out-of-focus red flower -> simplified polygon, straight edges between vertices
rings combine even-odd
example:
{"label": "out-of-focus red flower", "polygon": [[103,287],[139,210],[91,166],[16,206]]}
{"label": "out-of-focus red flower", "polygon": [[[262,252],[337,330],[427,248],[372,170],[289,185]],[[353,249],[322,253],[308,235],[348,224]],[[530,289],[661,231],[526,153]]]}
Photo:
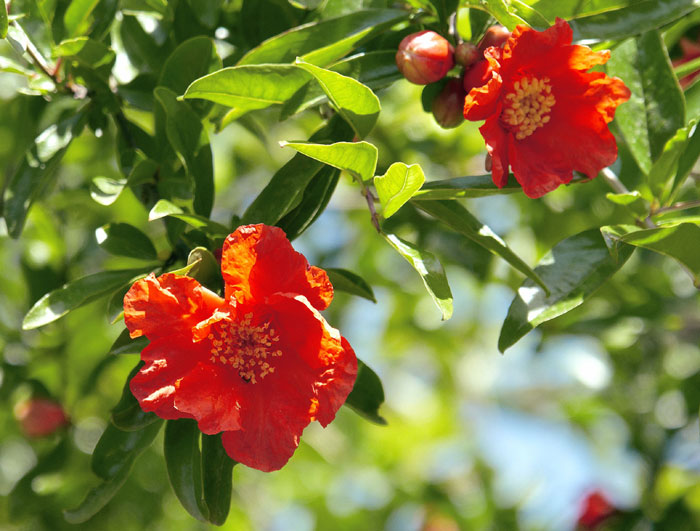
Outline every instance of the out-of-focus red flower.
{"label": "out-of-focus red flower", "polygon": [[558,18],[555,25],[541,33],[524,26],[517,26],[503,48],[491,47],[484,52],[491,69],[491,77],[484,86],[472,89],[466,97],[464,113],[468,120],[486,120],[480,129],[492,160],[492,178],[498,187],[506,185],[509,165],[527,195],[536,198],[571,180],[573,170],[580,171],[592,179],[603,168],[613,163],[617,157],[616,142],[608,127],[617,106],[630,98],[630,92],[620,78],[612,78],[601,72],[585,72],[592,67],[604,63],[609,59],[609,51],[595,52],[586,46],[572,45],[572,32],[567,22]]}
{"label": "out-of-focus red flower", "polygon": [[407,36],[400,42],[396,57],[396,63],[403,76],[410,82],[415,84],[424,85],[441,80],[454,65],[454,48],[445,38],[433,31],[425,30]]}
{"label": "out-of-focus red flower", "polygon": [[468,68],[483,56],[482,52],[478,50],[477,46],[467,41],[461,43],[456,47],[454,57],[456,63],[466,68]]}
{"label": "out-of-focus red flower", "polygon": [[[678,66],[700,57],[700,41],[692,41],[686,37],[682,37],[679,42],[680,47],[683,54],[681,58],[672,61],[673,67]],[[700,69],[679,79],[680,84],[683,89],[687,88],[698,75],[700,75]]]}
{"label": "out-of-focus red flower", "polygon": [[17,405],[15,409],[15,415],[20,424],[21,430],[26,436],[38,438],[50,435],[62,427],[68,424],[68,419],[61,405],[53,400],[45,398],[32,398]]}
{"label": "out-of-focus red flower", "polygon": [[458,126],[464,121],[463,114],[464,101],[466,94],[463,87],[461,79],[451,79],[443,88],[441,92],[433,99],[431,110],[436,121],[442,128],[453,128]]}
{"label": "out-of-focus red flower", "polygon": [[334,291],[324,270],[309,265],[303,255],[295,252],[281,229],[260,224],[240,227],[225,240],[222,253],[222,271],[225,284],[224,299],[210,291],[191,278],[167,273],[156,278],[153,274],[135,283],[124,298],[125,321],[132,337],[146,336],[151,344],[140,353],[145,365],[131,380],[130,388],[143,409],[166,419],[194,418],[204,434],[222,433],[223,444],[230,458],[254,468],[268,472],[281,468],[294,453],[304,428],[313,420],[318,420],[324,427],[331,422],[353,387],[357,371],[357,361],[350,344],[318,313],[330,304]]}
{"label": "out-of-focus red flower", "polygon": [[601,491],[595,490],[586,495],[582,502],[577,523],[582,527],[588,529],[593,528],[615,512],[615,508],[608,500]]}

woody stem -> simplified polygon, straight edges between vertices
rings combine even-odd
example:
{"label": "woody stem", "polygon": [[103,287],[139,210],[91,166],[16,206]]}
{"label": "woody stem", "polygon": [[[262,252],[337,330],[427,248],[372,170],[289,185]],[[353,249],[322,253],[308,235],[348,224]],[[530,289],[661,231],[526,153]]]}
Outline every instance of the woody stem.
{"label": "woody stem", "polygon": [[601,170],[601,174],[606,183],[617,193],[629,193],[629,190],[625,186],[614,173],[610,169],[606,167]]}

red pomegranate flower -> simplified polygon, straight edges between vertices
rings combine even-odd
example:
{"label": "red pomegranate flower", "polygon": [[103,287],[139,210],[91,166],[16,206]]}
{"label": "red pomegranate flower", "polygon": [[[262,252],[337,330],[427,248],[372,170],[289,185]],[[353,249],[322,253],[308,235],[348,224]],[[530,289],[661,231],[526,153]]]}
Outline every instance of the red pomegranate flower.
{"label": "red pomegranate flower", "polygon": [[486,120],[480,130],[493,160],[492,175],[495,184],[500,187],[506,185],[509,167],[527,195],[536,198],[571,180],[573,170],[580,171],[592,179],[603,168],[613,163],[617,157],[616,142],[607,125],[613,118],[616,107],[630,98],[630,92],[620,78],[612,78],[601,72],[585,72],[592,67],[605,63],[609,59],[610,51],[596,52],[585,46],[572,45],[572,32],[566,20],[557,19],[555,25],[541,33],[524,26],[517,26],[503,48],[490,47],[484,52],[492,72],[485,86],[471,89],[465,101],[464,115],[469,120]]}
{"label": "red pomegranate flower", "polygon": [[260,224],[240,227],[226,239],[222,252],[222,271],[225,283],[225,297],[221,298],[191,278],[167,273],[158,277],[152,274],[134,284],[124,298],[125,321],[132,337],[146,336],[151,342],[140,354],[145,365],[131,381],[130,388],[143,409],[166,419],[194,418],[202,432],[212,434],[222,432],[223,444],[230,458],[254,468],[267,472],[281,468],[294,453],[304,428],[313,420],[318,420],[324,427],[331,422],[352,389],[357,371],[357,360],[349,343],[319,315],[332,301],[333,289],[324,270],[309,265],[304,256],[294,250],[281,229]]}
{"label": "red pomegranate flower", "polygon": [[37,397],[21,402],[15,409],[15,415],[20,424],[22,431],[26,436],[34,438],[44,437],[52,434],[61,428],[69,424],[69,420],[60,404],[50,399]]}

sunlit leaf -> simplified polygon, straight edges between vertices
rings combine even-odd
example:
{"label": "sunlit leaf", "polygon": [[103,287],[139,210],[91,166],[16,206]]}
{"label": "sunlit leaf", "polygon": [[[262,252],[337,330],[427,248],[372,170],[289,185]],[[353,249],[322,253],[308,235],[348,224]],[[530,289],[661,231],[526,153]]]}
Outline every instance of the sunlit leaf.
{"label": "sunlit leaf", "polygon": [[335,292],[336,291],[342,291],[362,297],[376,303],[376,300],[371,286],[363,279],[358,275],[348,270],[337,268],[325,268]]}
{"label": "sunlit leaf", "polygon": [[374,184],[383,208],[383,217],[388,218],[398,211],[421,187],[425,181],[425,177],[422,169],[419,164],[407,165],[401,162],[396,162],[390,166],[384,175],[374,177]]}
{"label": "sunlit leaf", "polygon": [[363,182],[373,177],[377,162],[378,152],[374,145],[367,142],[337,142],[333,144],[319,144],[296,142],[280,142],[281,147],[290,147],[307,156],[349,173],[359,180]]}

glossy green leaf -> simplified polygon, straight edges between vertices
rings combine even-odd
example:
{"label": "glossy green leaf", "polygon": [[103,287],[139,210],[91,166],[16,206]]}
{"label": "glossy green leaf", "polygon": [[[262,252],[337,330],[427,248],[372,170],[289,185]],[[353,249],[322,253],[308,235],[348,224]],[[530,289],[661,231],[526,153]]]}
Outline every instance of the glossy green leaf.
{"label": "glossy green leaf", "polygon": [[154,206],[149,213],[149,222],[166,217],[172,217],[180,220],[195,228],[200,229],[213,236],[226,236],[232,231],[227,227],[202,216],[194,214],[187,213],[169,201],[161,198]]}
{"label": "glossy green leaf", "polygon": [[635,0],[620,9],[606,11],[570,20],[569,23],[572,28],[574,36],[574,41],[584,40],[590,42],[597,42],[609,40],[614,41],[660,28],[683,17],[700,6],[700,0]]}
{"label": "glossy green leaf", "polygon": [[102,482],[88,492],[85,498],[76,508],[68,510],[64,510],[63,514],[66,521],[71,524],[78,524],[86,522],[96,514],[109,503],[126,481],[130,473],[130,467],[122,467],[116,475],[107,480]]}
{"label": "glossy green leaf", "polygon": [[63,18],[66,30],[69,36],[73,37],[87,30],[88,24],[88,20],[92,12],[98,4],[100,0],[71,0],[70,4],[66,10]]}
{"label": "glossy green leaf", "polygon": [[196,421],[189,419],[167,420],[164,441],[164,451],[169,480],[174,491],[180,502],[190,515],[199,520],[204,522],[208,521],[208,513],[203,497],[202,468],[202,458],[199,446],[200,434]]}
{"label": "glossy green leaf", "polygon": [[649,213],[649,205],[647,202],[637,190],[629,193],[607,193],[606,198],[615,204],[623,206],[633,214],[636,218],[641,219],[645,218]]}
{"label": "glossy green leaf", "polygon": [[376,146],[364,141],[359,142],[338,142],[331,144],[320,144],[296,142],[280,142],[281,147],[290,147],[309,157],[349,173],[359,180],[363,182],[373,177],[378,157],[378,152]]}
{"label": "glossy green leaf", "polygon": [[631,99],[617,108],[615,121],[624,136],[628,146],[638,165],[645,173],[649,173],[652,165],[660,156],[665,144],[685,123],[685,110],[681,90],[673,71],[661,37],[657,31],[652,31],[624,42],[614,50],[606,66],[608,73],[620,77],[631,91]]}
{"label": "glossy green leaf", "polygon": [[131,354],[138,354],[149,344],[149,340],[144,335],[133,339],[130,336],[128,329],[124,329],[122,332],[113,343],[108,352],[108,355]]}
{"label": "glossy green leaf", "polygon": [[[323,167],[323,163],[299,153],[292,158],[274,174],[267,185],[246,210],[242,217],[241,224],[260,223],[274,225],[287,214],[296,208],[302,201],[305,189]],[[336,116],[310,137],[310,142],[346,140],[352,139],[353,133],[347,124],[340,117]]]}
{"label": "glossy green leaf", "polygon": [[202,284],[209,289],[216,292],[219,291],[223,292],[224,287],[224,283],[221,271],[221,266],[214,255],[207,249],[203,247],[197,247],[191,250],[188,256],[187,264],[193,266],[187,275],[198,280]]}
{"label": "glossy green leaf", "polygon": [[393,248],[407,260],[421,276],[426,289],[440,311],[443,320],[447,320],[452,316],[453,308],[453,299],[443,266],[433,254],[418,247],[414,244],[401,239],[392,234],[384,234],[385,238]]}
{"label": "glossy green leaf", "polygon": [[145,412],[140,406],[137,400],[133,395],[130,389],[129,384],[131,380],[143,366],[144,362],[139,362],[132,370],[127,377],[120,400],[111,411],[111,422],[119,429],[123,431],[138,431],[158,421],[159,417],[154,412]]}
{"label": "glossy green leaf", "polygon": [[509,194],[522,191],[521,187],[510,173],[507,184],[501,189],[494,184],[491,174],[486,175],[470,176],[425,182],[421,188],[413,195],[412,200],[416,201],[427,200],[445,200],[474,197],[482,197],[496,195]]}
{"label": "glossy green leaf", "polygon": [[104,480],[110,480],[116,476],[124,469],[130,469],[137,457],[147,448],[151,445],[161,427],[162,419],[158,419],[139,430],[129,431],[122,431],[112,424],[108,425],[99,440],[93,452],[91,462],[91,469],[99,477]]}
{"label": "glossy green leaf", "polygon": [[[670,195],[669,202],[673,200],[693,169],[700,156],[700,126],[697,124],[692,126],[689,132],[689,138],[682,153],[679,158],[676,173],[674,177]],[[700,113],[697,114],[700,118]]]}
{"label": "glossy green leaf", "polygon": [[111,223],[98,228],[95,232],[98,245],[111,254],[146,260],[153,260],[157,259],[157,252],[150,239],[141,231],[132,225],[125,223]]}
{"label": "glossy green leaf", "polygon": [[499,337],[498,348],[502,353],[538,325],[564,314],[579,306],[587,299],[621,267],[633,253],[633,246],[622,245],[613,256],[599,230],[592,229],[567,238],[557,244],[540,262],[535,271],[549,288],[549,296],[530,279],[526,279],[518,291],[510,306]]}
{"label": "glossy green leaf", "polygon": [[[334,72],[353,78],[374,91],[388,86],[403,77],[397,68],[395,59],[396,51],[392,50],[383,51],[363,52],[344,59],[327,68]],[[309,82],[304,85],[285,103],[281,112],[281,119],[285,119],[294,114],[327,101],[327,97],[317,82]]]}
{"label": "glossy green leaf", "polygon": [[468,0],[461,2],[461,7],[474,7],[486,10],[488,12],[501,24],[512,30],[519,24],[526,24],[525,20],[518,16],[506,0]]}
{"label": "glossy green leaf", "polygon": [[696,244],[700,236],[700,227],[694,223],[680,223],[676,225],[650,229],[642,229],[633,225],[620,225],[605,227],[601,229],[606,236],[614,240],[627,244],[648,249],[672,258],[679,262],[691,277],[695,286],[700,288],[700,249]]}
{"label": "glossy green leaf", "polygon": [[298,89],[311,79],[310,74],[292,65],[273,65],[250,65],[225,68],[196,80],[185,90],[184,99],[200,98],[234,108],[237,118],[246,112],[284,103],[296,93]]}
{"label": "glossy green leaf", "polygon": [[469,238],[489,251],[507,261],[511,266],[525,275],[536,283],[547,292],[548,288],[540,277],[516,254],[510,249],[504,241],[487,226],[482,223],[457,201],[421,201],[414,203],[417,207],[431,215],[459,233]]}
{"label": "glossy green leaf", "polygon": [[168,88],[179,95],[184,93],[192,82],[207,75],[212,71],[221,69],[222,62],[210,37],[203,36],[197,36],[179,44],[166,61],[160,74],[158,85]]}
{"label": "glossy green leaf", "polygon": [[0,1],[0,39],[4,39],[7,36],[9,24],[7,11],[5,3],[5,0]]}
{"label": "glossy green leaf", "polygon": [[90,184],[90,194],[93,200],[100,204],[107,206],[115,202],[127,184],[127,179],[115,179],[107,177],[94,177]]}
{"label": "glossy green leaf", "polygon": [[208,511],[208,520],[215,525],[223,525],[228,515],[231,503],[232,485],[232,471],[236,462],[227,455],[222,443],[221,434],[213,435],[202,434],[202,468],[204,501]]}
{"label": "glossy green leaf", "polygon": [[379,408],[383,403],[385,398],[383,388],[381,381],[374,371],[358,358],[358,368],[357,377],[353,389],[346,400],[345,404],[362,416],[370,421],[380,425],[386,425],[387,423],[385,419],[379,415]]}
{"label": "glossy green leaf", "polygon": [[336,291],[343,291],[369,300],[376,303],[377,302],[371,287],[362,277],[348,270],[339,268],[325,268],[335,292]]}
{"label": "glossy green leaf", "polygon": [[359,138],[365,138],[376,124],[381,108],[378,98],[369,88],[353,78],[309,64],[297,58],[295,64],[312,75],[320,85],[332,104],[353,129]]}
{"label": "glossy green leaf", "polygon": [[345,15],[303,25],[268,39],[245,55],[237,64],[246,65],[269,63],[291,63],[297,56],[318,66],[324,66],[344,56],[370,37],[409,16],[409,12],[389,9],[372,9],[359,11]]}
{"label": "glossy green leaf", "polygon": [[177,100],[176,93],[165,87],[157,87],[154,91],[155,96],[165,111],[166,121],[166,132],[168,140],[182,162],[190,178],[194,183],[194,209],[197,214],[207,217],[211,212],[214,199],[214,183],[212,155],[207,134],[199,118],[187,102]]}
{"label": "glossy green leaf", "polygon": [[48,293],[38,300],[25,316],[22,325],[23,330],[34,329],[55,321],[69,312],[100,297],[110,293],[139,275],[143,274],[146,269],[136,269],[104,271],[89,275],[72,281],[59,288]]}
{"label": "glossy green leaf", "polygon": [[374,177],[374,184],[378,194],[380,202],[383,208],[383,216],[388,219],[401,208],[421,187],[425,181],[425,177],[422,168],[417,164],[409,165],[401,162],[397,162],[392,164],[384,175]]}
{"label": "glossy green leaf", "polygon": [[73,139],[79,135],[87,118],[84,113],[78,113],[70,118],[48,127],[35,139],[34,143],[26,155],[20,166],[11,179],[5,191],[4,206],[4,215],[10,236],[17,238],[21,232],[29,209],[34,201],[41,197],[52,182],[60,162]]}
{"label": "glossy green leaf", "polygon": [[[652,166],[648,176],[648,182],[654,196],[660,198],[665,202],[672,194],[672,190],[677,189],[675,182],[678,171],[679,160],[686,150],[690,139],[690,135],[695,129],[696,120],[693,120],[690,125],[681,128],[666,143],[661,154]],[[682,176],[683,181],[686,176]],[[681,177],[679,174],[679,181]]]}

